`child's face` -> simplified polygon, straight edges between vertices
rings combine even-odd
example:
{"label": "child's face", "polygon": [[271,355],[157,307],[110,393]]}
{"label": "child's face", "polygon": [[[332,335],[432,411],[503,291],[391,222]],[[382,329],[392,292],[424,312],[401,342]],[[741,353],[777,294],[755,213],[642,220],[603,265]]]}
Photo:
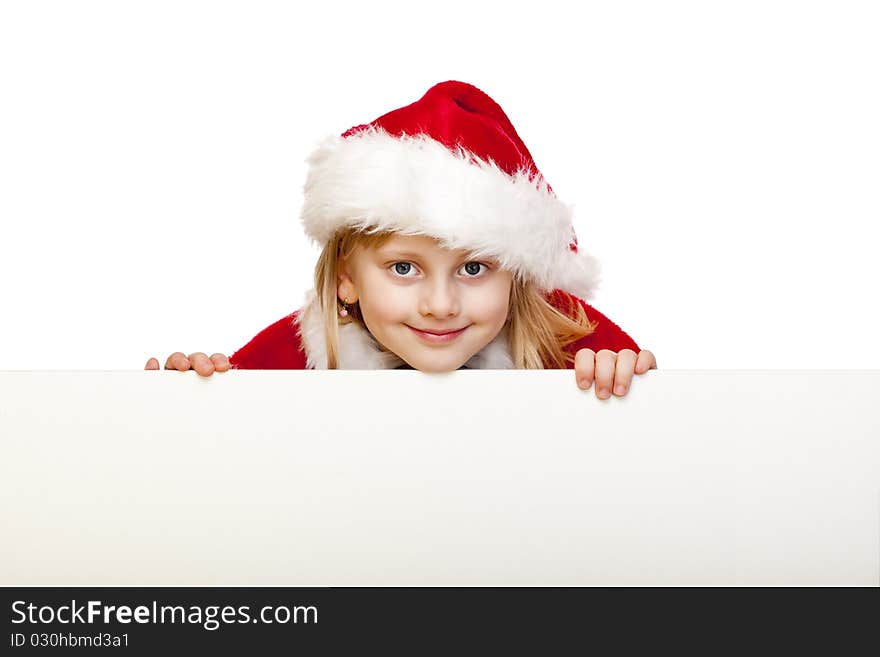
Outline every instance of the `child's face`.
{"label": "child's face", "polygon": [[[357,300],[365,323],[372,334],[385,348],[395,353],[415,369],[432,373],[456,370],[496,337],[508,318],[512,273],[501,269],[491,260],[470,260],[465,250],[447,250],[430,237],[395,235],[381,247],[365,249],[359,245],[345,262],[340,263],[338,292],[340,299]],[[427,335],[418,331],[446,332],[454,329],[459,332],[443,337]]]}

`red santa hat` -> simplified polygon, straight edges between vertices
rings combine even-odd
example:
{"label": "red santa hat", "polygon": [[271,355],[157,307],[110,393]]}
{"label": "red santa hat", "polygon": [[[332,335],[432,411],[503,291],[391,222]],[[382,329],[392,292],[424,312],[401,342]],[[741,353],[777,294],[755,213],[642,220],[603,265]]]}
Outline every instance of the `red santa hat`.
{"label": "red santa hat", "polygon": [[558,199],[541,174],[529,152],[501,107],[481,90],[464,82],[446,81],[431,87],[420,100],[324,140],[310,156],[302,217],[306,233],[320,245],[325,245],[340,228],[391,230],[404,234],[432,236],[447,248],[471,250],[476,258],[489,257],[497,259],[502,267],[548,291],[561,289],[588,300],[598,282],[598,261],[578,248],[569,208]]}

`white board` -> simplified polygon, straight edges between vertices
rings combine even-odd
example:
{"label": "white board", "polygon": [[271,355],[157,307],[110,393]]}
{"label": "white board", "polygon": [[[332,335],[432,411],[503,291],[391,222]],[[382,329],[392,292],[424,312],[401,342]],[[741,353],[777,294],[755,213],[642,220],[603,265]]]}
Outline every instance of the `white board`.
{"label": "white board", "polygon": [[0,585],[762,585],[879,585],[880,570],[880,371],[664,371],[638,376],[626,398],[603,401],[577,389],[571,371],[460,371],[438,376],[412,371],[234,371],[203,380],[194,373],[100,371],[0,372]]}

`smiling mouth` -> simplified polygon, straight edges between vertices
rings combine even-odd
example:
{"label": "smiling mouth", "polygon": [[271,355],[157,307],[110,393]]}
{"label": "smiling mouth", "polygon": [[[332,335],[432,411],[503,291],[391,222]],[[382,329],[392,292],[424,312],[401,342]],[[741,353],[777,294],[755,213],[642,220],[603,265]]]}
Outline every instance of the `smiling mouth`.
{"label": "smiling mouth", "polygon": [[418,329],[415,327],[409,326],[413,329],[423,333],[427,333],[435,335],[444,335],[452,333],[456,333],[462,331],[468,327],[464,327],[460,329],[454,329],[441,331],[437,331],[424,329]]}
{"label": "smiling mouth", "polygon": [[465,331],[468,327],[468,326],[458,329],[451,330],[443,332],[426,331],[415,328],[409,325],[405,325],[409,328],[419,337],[431,343],[442,343],[449,342],[455,339]]}

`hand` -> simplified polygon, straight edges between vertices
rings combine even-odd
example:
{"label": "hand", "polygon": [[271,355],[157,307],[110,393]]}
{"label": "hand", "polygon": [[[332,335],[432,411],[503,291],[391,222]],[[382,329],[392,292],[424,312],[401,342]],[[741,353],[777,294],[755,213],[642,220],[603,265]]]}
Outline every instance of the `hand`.
{"label": "hand", "polygon": [[[164,369],[184,371],[192,369],[202,376],[208,377],[215,372],[224,372],[232,368],[229,359],[224,354],[216,353],[209,358],[205,353],[197,352],[187,356],[180,352],[176,352],[168,357]],[[159,370],[159,363],[156,358],[149,358],[144,370]]]}
{"label": "hand", "polygon": [[597,399],[608,399],[612,392],[620,398],[627,393],[634,374],[643,374],[650,369],[657,369],[656,359],[651,351],[643,350],[637,355],[633,350],[625,349],[618,353],[605,349],[601,350],[597,353],[590,349],[581,349],[576,353],[574,366],[578,387],[587,391],[595,378]]}

